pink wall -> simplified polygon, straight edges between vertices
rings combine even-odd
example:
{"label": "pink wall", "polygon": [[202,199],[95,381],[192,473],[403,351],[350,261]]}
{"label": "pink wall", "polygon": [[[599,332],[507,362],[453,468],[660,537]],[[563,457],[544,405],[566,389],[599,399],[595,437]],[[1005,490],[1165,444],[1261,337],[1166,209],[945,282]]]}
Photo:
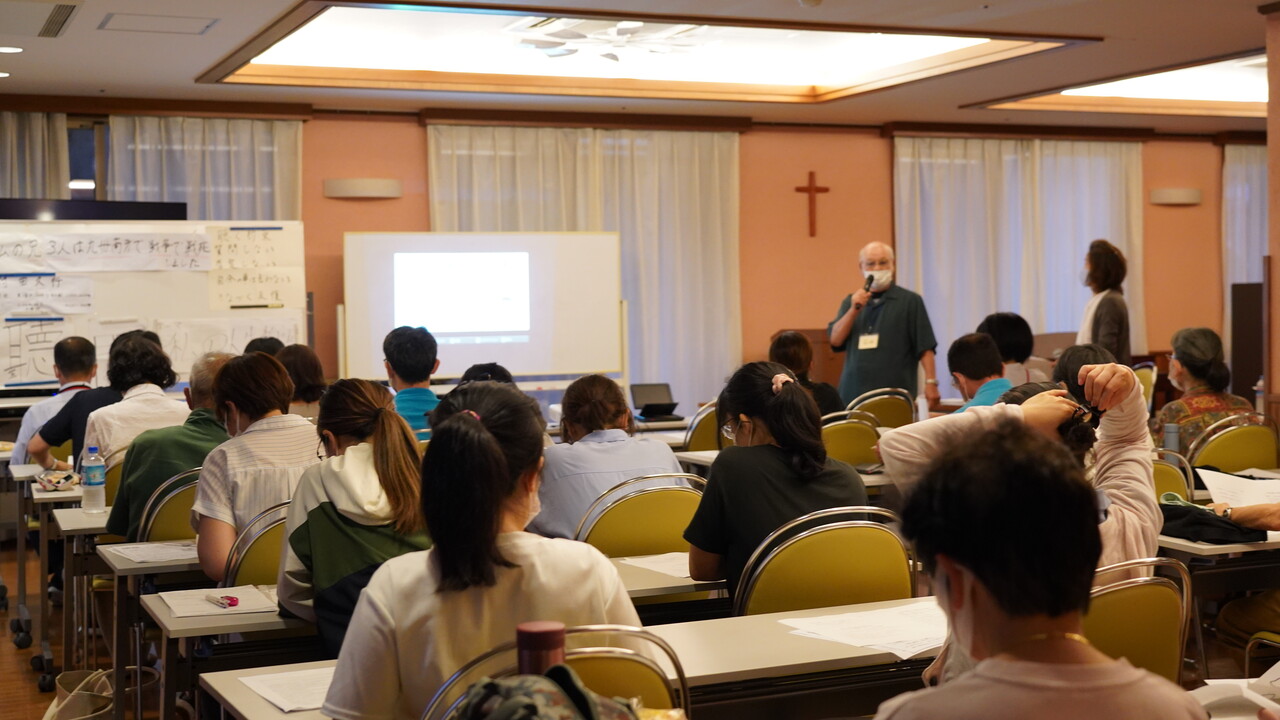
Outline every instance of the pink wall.
{"label": "pink wall", "polygon": [[[892,243],[892,143],[873,130],[800,130],[763,128],[742,134],[740,145],[740,262],[744,361],[764,359],[771,334],[783,328],[820,328],[830,321],[842,296],[857,283],[857,250],[872,239]],[[330,376],[337,375],[335,304],[342,302],[342,233],[350,231],[428,231],[426,134],[413,117],[321,116],[304,124],[303,215],[306,237],[308,287],[316,298],[316,348]],[[1149,347],[1154,351],[1167,349],[1169,337],[1177,328],[1195,325],[1222,328],[1220,211],[1221,149],[1207,140],[1144,142],[1144,199],[1152,187],[1192,187],[1202,189],[1204,202],[1196,207],[1144,207],[1144,271]],[[324,178],[385,177],[402,180],[405,196],[394,200],[335,200],[322,197]],[[808,238],[808,197],[793,188],[806,184],[810,170],[829,192],[818,196],[817,236]],[[1186,288],[1196,288],[1194,302],[1188,298]]]}
{"label": "pink wall", "polygon": [[[414,116],[321,116],[304,124],[302,218],[305,231],[307,284],[315,299],[315,347],[330,378],[338,376],[335,305],[343,302],[343,238],[345,232],[368,231],[428,231],[427,166],[426,133]],[[397,199],[373,200],[330,199],[323,196],[323,181],[331,178],[395,178],[402,182],[403,196]]]}
{"label": "pink wall", "polygon": [[[1172,333],[1184,327],[1203,326],[1221,332],[1223,327],[1223,297],[1221,219],[1221,193],[1222,148],[1207,141],[1147,141],[1143,148],[1144,204],[1144,277],[1148,344],[1152,352],[1169,350]],[[1149,203],[1150,191],[1157,188],[1196,188],[1202,191],[1203,202],[1196,206],[1156,206]]]}
{"label": "pink wall", "polygon": [[[857,253],[865,243],[876,240],[892,244],[892,212],[891,143],[874,131],[786,131],[765,129],[743,133],[740,142],[740,257],[743,353],[745,361],[766,359],[770,336],[780,329],[824,328],[834,315],[841,299],[858,285]],[[809,171],[815,171],[817,184],[831,189],[817,198],[817,237],[808,237],[808,196],[793,189],[807,184]]]}

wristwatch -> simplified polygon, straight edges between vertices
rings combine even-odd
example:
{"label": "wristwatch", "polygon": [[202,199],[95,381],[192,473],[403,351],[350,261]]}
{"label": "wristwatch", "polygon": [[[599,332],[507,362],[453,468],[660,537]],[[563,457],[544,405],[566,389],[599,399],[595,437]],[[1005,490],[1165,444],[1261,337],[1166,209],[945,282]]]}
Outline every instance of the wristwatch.
{"label": "wristwatch", "polygon": [[1223,512],[1222,517],[1230,521],[1232,512],[1232,507],[1227,507]]}
{"label": "wristwatch", "polygon": [[933,385],[935,386],[939,384],[937,379],[930,378],[925,380],[926,385]]}

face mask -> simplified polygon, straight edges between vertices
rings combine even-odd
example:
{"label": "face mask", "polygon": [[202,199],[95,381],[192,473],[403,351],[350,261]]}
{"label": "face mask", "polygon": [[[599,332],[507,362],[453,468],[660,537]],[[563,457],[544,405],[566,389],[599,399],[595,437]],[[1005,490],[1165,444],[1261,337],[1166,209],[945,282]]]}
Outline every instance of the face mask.
{"label": "face mask", "polygon": [[886,289],[892,281],[893,271],[885,269],[883,270],[877,270],[867,273],[873,277],[872,291],[878,291]]}
{"label": "face mask", "polygon": [[955,648],[970,658],[975,660],[973,650],[974,639],[973,604],[972,594],[966,598],[962,610],[952,612],[949,608],[951,604],[950,600],[952,591],[958,591],[963,592],[963,588],[959,589],[952,588],[943,575],[939,580],[940,598],[947,598],[944,611],[948,618]]}

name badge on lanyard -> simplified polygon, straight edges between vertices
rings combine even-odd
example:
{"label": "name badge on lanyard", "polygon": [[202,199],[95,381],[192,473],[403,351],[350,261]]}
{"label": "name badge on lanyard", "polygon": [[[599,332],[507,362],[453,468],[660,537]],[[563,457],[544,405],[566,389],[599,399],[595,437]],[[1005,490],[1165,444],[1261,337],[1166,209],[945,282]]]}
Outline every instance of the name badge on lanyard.
{"label": "name badge on lanyard", "polygon": [[861,350],[877,349],[879,337],[878,333],[873,334],[864,334],[859,336],[858,341],[858,349]]}

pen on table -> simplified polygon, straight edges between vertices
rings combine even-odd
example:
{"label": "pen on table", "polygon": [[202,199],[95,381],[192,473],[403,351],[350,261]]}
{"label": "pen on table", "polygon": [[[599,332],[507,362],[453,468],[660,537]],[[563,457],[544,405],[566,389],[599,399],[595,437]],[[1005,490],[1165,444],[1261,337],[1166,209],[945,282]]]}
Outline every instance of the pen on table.
{"label": "pen on table", "polygon": [[238,598],[234,596],[219,596],[211,594],[206,596],[206,600],[221,608],[225,608],[236,607],[238,604]]}

